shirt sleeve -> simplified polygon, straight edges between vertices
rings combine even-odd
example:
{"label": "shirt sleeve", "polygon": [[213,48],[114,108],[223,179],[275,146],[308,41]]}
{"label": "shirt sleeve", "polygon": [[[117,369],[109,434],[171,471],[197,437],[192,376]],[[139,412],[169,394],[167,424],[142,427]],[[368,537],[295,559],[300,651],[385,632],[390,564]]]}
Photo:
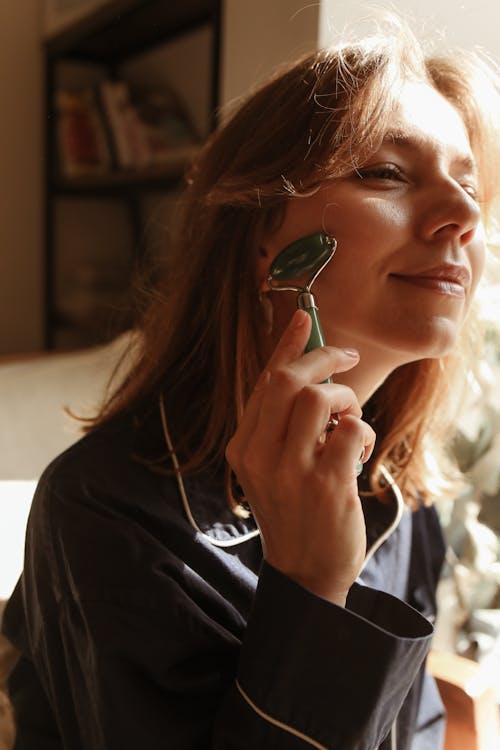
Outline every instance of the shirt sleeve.
{"label": "shirt sleeve", "polygon": [[[158,546],[140,526],[127,524],[108,511],[96,510],[92,503],[70,503],[46,484],[38,493],[30,518],[23,596],[30,655],[40,687],[51,709],[64,750],[165,750],[250,750],[259,747],[291,750],[310,747],[349,750],[372,750],[384,739],[429,648],[432,629],[426,619],[400,601],[365,587],[354,585],[345,609],[318,598],[264,562],[247,624],[242,620],[226,592],[212,585],[177,552]],[[38,745],[21,744],[34,730],[21,720],[18,745],[25,750],[45,747],[39,738]],[[226,576],[237,575],[233,557]]]}
{"label": "shirt sleeve", "polygon": [[[302,748],[310,747],[349,750],[371,750],[378,747],[387,735],[430,647],[433,626],[414,610],[390,595],[356,584],[352,587],[345,610],[312,594],[264,562],[257,590],[254,606],[242,644],[235,688],[226,702],[247,705],[241,711],[249,716],[253,712],[263,747]],[[240,747],[233,736],[227,747]]]}

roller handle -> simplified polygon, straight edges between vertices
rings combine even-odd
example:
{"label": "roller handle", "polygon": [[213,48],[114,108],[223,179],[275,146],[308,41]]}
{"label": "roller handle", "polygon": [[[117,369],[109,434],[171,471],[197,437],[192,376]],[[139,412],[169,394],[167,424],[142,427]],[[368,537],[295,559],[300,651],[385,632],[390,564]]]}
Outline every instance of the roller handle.
{"label": "roller handle", "polygon": [[[299,308],[305,310],[311,318],[312,322],[312,326],[310,336],[305,348],[305,352],[308,352],[314,349],[325,345],[324,337],[314,297],[310,292],[303,292],[299,294],[297,302]],[[329,377],[324,382],[331,383],[333,378]]]}

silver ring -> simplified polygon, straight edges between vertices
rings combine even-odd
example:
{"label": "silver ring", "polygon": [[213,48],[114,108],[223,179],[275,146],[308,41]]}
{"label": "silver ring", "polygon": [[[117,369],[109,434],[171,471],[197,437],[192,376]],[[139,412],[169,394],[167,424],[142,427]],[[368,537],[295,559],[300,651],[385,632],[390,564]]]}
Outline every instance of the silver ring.
{"label": "silver ring", "polygon": [[339,422],[338,415],[332,413],[326,425],[325,430],[328,433],[334,431],[337,426],[338,426]]}
{"label": "silver ring", "polygon": [[[328,421],[325,428],[325,431],[327,434],[335,430],[339,423],[339,418],[337,413],[331,413]],[[363,450],[358,461],[356,462],[355,469],[356,477],[360,476],[363,470],[363,460],[365,451]]]}

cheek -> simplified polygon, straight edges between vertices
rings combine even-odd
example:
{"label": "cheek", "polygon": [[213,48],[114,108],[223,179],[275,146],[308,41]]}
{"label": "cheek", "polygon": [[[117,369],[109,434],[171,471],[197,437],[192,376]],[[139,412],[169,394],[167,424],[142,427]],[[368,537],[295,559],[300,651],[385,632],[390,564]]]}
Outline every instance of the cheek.
{"label": "cheek", "polygon": [[377,262],[390,254],[390,249],[407,241],[411,233],[412,222],[409,213],[404,207],[386,199],[370,198],[358,201],[354,206],[340,204],[328,214],[328,223],[330,231],[336,238],[338,242],[337,257],[338,263],[347,255],[351,264],[365,266]]}

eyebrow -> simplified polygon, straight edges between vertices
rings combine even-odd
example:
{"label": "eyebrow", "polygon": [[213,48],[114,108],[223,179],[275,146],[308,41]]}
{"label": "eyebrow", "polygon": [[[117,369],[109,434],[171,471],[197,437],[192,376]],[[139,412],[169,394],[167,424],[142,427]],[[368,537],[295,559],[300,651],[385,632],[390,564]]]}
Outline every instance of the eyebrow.
{"label": "eyebrow", "polygon": [[[421,145],[418,139],[401,130],[390,130],[384,136],[383,143],[389,143],[398,145],[416,151],[421,151]],[[477,164],[474,158],[467,154],[465,155],[458,156],[453,160],[457,162],[467,170],[475,174],[477,171]]]}

